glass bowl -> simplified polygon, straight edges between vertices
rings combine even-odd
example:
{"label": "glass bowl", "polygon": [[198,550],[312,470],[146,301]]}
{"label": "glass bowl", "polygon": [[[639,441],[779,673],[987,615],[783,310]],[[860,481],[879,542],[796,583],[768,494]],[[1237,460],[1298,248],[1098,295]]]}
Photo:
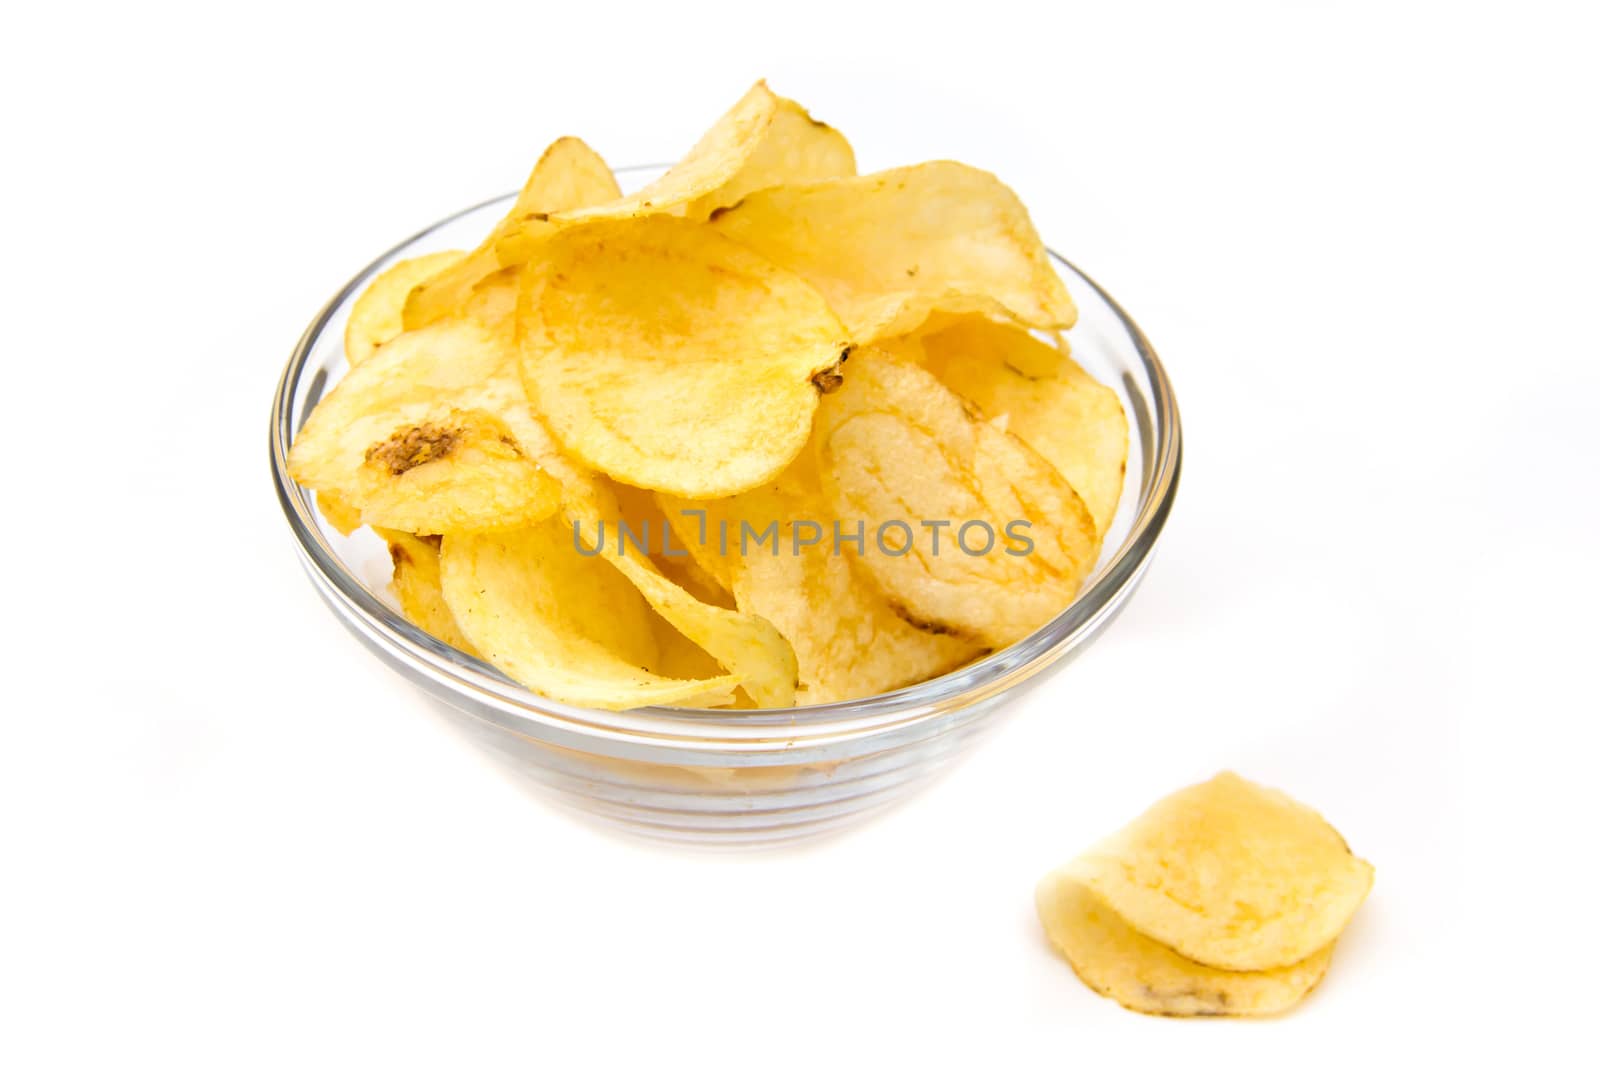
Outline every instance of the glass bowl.
{"label": "glass bowl", "polygon": [[[453,214],[394,247],[357,274],[316,316],[290,356],[273,401],[269,449],[276,490],[308,574],[320,595],[350,631],[383,661],[454,711],[453,718],[501,761],[588,813],[645,835],[706,843],[772,843],[827,831],[890,803],[966,750],[1013,697],[1080,653],[1119,613],[1144,575],[1174,499],[1180,468],[1180,420],[1167,374],[1140,329],[1098,285],[1064,259],[1051,253],[1079,308],[1080,320],[1070,335],[1076,360],[1119,393],[1130,420],[1130,448],[1122,502],[1095,570],[1072,605],[1027,639],[951,674],[872,698],[780,710],[740,711],[652,707],[620,712],[568,706],[539,696],[418,629],[401,614],[389,588],[390,560],[382,542],[367,529],[343,538],[322,520],[310,492],[296,485],[285,472],[289,446],[314,404],[346,372],[342,336],[350,305],[369,279],[397,260],[447,248],[473,248],[505,211],[512,193]],[[625,191],[649,182],[665,169],[655,166],[618,170]]]}

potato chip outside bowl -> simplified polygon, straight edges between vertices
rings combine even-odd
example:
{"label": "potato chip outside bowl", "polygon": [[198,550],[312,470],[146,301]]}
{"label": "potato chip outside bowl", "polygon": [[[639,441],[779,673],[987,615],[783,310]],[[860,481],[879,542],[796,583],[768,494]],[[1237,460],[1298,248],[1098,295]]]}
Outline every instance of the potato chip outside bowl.
{"label": "potato chip outside bowl", "polygon": [[[1177,405],[1166,372],[1144,335],[1108,294],[1064,259],[1051,253],[1079,308],[1080,320],[1069,335],[1075,360],[1118,393],[1130,420],[1130,446],[1122,501],[1098,563],[1075,602],[1030,637],[957,671],[892,693],[844,702],[756,712],[662,707],[607,711],[562,705],[525,690],[494,669],[425,634],[402,615],[388,587],[389,553],[368,529],[342,538],[317,511],[311,494],[287,477],[288,447],[313,406],[346,372],[342,335],[351,304],[371,278],[398,260],[449,248],[472,248],[514,197],[510,193],[450,216],[389,250],[346,284],[318,314],[293,351],[274,398],[270,434],[271,463],[278,496],[313,585],[346,627],[370,650],[431,696],[499,762],[542,787],[546,794],[603,820],[647,836],[706,844],[750,845],[777,843],[832,830],[901,798],[968,748],[1012,698],[1079,654],[1118,614],[1142,579],[1173,503],[1182,459]],[[616,172],[625,192],[643,186],[666,169],[649,165]]]}

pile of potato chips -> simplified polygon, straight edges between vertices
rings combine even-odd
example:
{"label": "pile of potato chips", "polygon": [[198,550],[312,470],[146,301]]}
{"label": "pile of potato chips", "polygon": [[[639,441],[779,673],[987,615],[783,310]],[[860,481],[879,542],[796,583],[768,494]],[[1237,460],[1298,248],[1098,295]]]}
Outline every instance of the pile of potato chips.
{"label": "pile of potato chips", "polygon": [[[1031,633],[1068,606],[1095,562],[1123,486],[1128,426],[1117,396],[1072,362],[1063,336],[1077,311],[1018,198],[988,172],[941,161],[859,176],[846,138],[758,83],[675,166],[645,189],[623,196],[606,164],[580,140],[564,137],[545,151],[509,212],[476,249],[408,259],[378,276],[352,306],[344,344],[350,371],[312,413],[292,445],[289,471],[342,533],[366,524],[390,544],[397,600],[417,626],[556,701],[605,709],[656,705],[775,707],[873,696],[948,672]],[[911,535],[850,550],[812,535],[839,525]],[[705,534],[731,526],[777,531],[754,551]],[[987,529],[991,548],[975,553],[953,536]],[[650,531],[641,546],[617,537],[621,522]]]}
{"label": "pile of potato chips", "polygon": [[1373,867],[1352,854],[1342,837],[1314,811],[1278,792],[1226,773],[1165,798],[1120,832],[1039,883],[1037,908],[1049,938],[1087,985],[1134,1011],[1171,1016],[1241,1016],[1275,1014],[1291,1008],[1321,981],[1330,963],[1336,941],[1373,886]]}

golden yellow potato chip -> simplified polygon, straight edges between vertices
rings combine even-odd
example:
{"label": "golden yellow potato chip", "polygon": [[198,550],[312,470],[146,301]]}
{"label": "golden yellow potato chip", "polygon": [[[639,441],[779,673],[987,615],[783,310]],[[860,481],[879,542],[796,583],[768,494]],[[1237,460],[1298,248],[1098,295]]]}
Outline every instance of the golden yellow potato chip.
{"label": "golden yellow potato chip", "polygon": [[1120,832],[1071,863],[1064,871],[1094,891],[1132,927],[1193,961],[1224,970],[1257,971],[1290,966],[1325,948],[1338,936],[1369,893],[1374,875],[1371,865],[1353,856],[1341,836],[1314,811],[1281,793],[1226,772],[1164,798]]}
{"label": "golden yellow potato chip", "polygon": [[[1053,378],[1059,376],[1071,350],[1065,334],[1059,330],[1037,331],[1048,335],[1049,341],[1040,340],[1035,333],[1002,319],[994,319],[984,315],[935,312],[928,317],[909,338],[917,342],[916,352],[926,357],[925,338],[946,331],[955,331],[956,337],[963,337],[980,350],[991,352],[1018,373],[1033,379]],[[897,338],[877,343],[879,347],[888,347],[907,338]]]}
{"label": "golden yellow potato chip", "polygon": [[[719,587],[731,593],[733,586],[733,567],[730,554],[726,548],[719,548],[712,519],[693,513],[696,509],[703,511],[712,504],[720,504],[724,501],[692,501],[667,494],[654,494],[659,507],[667,517],[673,532],[675,545],[681,546],[688,552],[695,569]],[[801,458],[806,454],[803,448]]]}
{"label": "golden yellow potato chip", "polygon": [[512,267],[501,269],[482,278],[471,287],[461,307],[461,314],[483,326],[506,343],[515,345],[515,316],[521,277],[521,268]]}
{"label": "golden yellow potato chip", "polygon": [[911,331],[933,311],[998,313],[1037,328],[1071,327],[1077,311],[1020,201],[1012,191],[988,173],[953,162],[934,162],[862,176],[779,186],[752,193],[734,206],[718,212],[712,226],[807,279],[820,291],[859,344]]}
{"label": "golden yellow potato chip", "polygon": [[626,523],[631,534],[640,538],[651,561],[662,574],[706,603],[731,609],[736,607],[731,591],[698,561],[673,527],[658,494],[621,483],[608,481],[608,487],[615,497],[621,522]]}
{"label": "golden yellow potato chip", "polygon": [[543,437],[530,412],[516,369],[515,350],[472,321],[456,318],[398,336],[353,370],[315,408],[296,438],[289,456],[289,473],[299,482],[322,493],[333,493],[358,510],[364,523],[422,534],[506,528],[537,521],[553,513],[560,503],[560,486],[530,458],[528,444]]}
{"label": "golden yellow potato chip", "polygon": [[1296,964],[1265,971],[1225,971],[1198,964],[1134,930],[1091,891],[1067,875],[1058,873],[1045,877],[1035,894],[1038,913],[1050,940],[1086,985],[1130,1010],[1163,1016],[1260,1016],[1280,1013],[1294,1006],[1323,979],[1335,948],[1332,942]]}
{"label": "golden yellow potato chip", "polygon": [[[691,555],[679,557],[675,555],[656,555],[651,558],[658,570],[675,584],[681,586],[703,602],[724,608],[735,609],[737,605],[730,589],[723,587],[713,574],[708,571]],[[675,554],[681,547],[675,540],[671,549]]]}
{"label": "golden yellow potato chip", "polygon": [[694,498],[725,496],[768,481],[786,466],[806,441],[819,394],[838,385],[837,367],[848,351],[843,330],[820,296],[805,282],[706,227],[680,219],[656,216],[575,226],[549,239],[539,259],[526,267],[518,320],[527,392],[563,447],[582,463],[628,484]]}
{"label": "golden yellow potato chip", "polygon": [[796,657],[789,644],[769,621],[745,612],[726,609],[702,602],[657,571],[648,561],[626,554],[605,556],[634,586],[663,618],[725,667],[759,707],[775,708],[793,705],[797,681]]}
{"label": "golden yellow potato chip", "polygon": [[444,537],[440,558],[441,584],[445,599],[465,638],[494,666],[534,691],[561,702],[594,708],[623,709],[655,704],[721,704],[731,700],[738,680],[726,675],[709,678],[675,678],[658,674],[659,658],[648,605],[633,586],[609,562],[579,553],[569,526],[555,518],[523,529],[489,534],[449,534]]}
{"label": "golden yellow potato chip", "polygon": [[443,251],[397,262],[373,279],[353,304],[346,325],[344,344],[347,363],[353,367],[364,361],[380,346],[401,333],[403,329],[403,311],[408,294],[417,286],[464,259],[467,254],[459,251]]}
{"label": "golden yellow potato chip", "polygon": [[1069,357],[1017,327],[976,316],[965,316],[922,338],[924,365],[944,384],[1044,457],[1066,478],[1086,504],[1102,537],[1114,518],[1124,482],[1128,447],[1128,424],[1117,394],[1091,377]]}
{"label": "golden yellow potato chip", "polygon": [[[538,442],[530,446],[530,453],[562,486],[562,519],[585,554],[599,558],[617,569],[665,620],[722,664],[750,697],[763,707],[787,707],[795,701],[796,669],[794,653],[772,624],[751,614],[703,601],[661,572],[649,550],[660,542],[661,530],[630,526],[631,536],[625,537],[620,526],[625,514],[609,481],[572,461],[537,421]],[[638,508],[649,495],[635,490],[629,502]]]}
{"label": "golden yellow potato chip", "polygon": [[611,169],[593,149],[577,137],[562,137],[550,146],[534,169],[509,212],[491,234],[485,245],[491,248],[499,267],[520,266],[532,257],[539,243],[553,230],[549,215],[606,204],[620,198],[622,194]]}
{"label": "golden yellow potato chip", "polygon": [[405,329],[416,329],[457,312],[469,300],[474,285],[500,269],[526,262],[539,242],[555,228],[546,220],[549,213],[603,203],[621,195],[613,174],[601,158],[579,138],[564,136],[551,144],[536,164],[509,212],[477,248],[444,271],[413,287],[405,297],[402,316]]}
{"label": "golden yellow potato chip", "polygon": [[[651,611],[652,632],[658,649],[657,672],[665,676],[689,679],[707,679],[719,677],[726,673],[721,664],[705,650],[685,635],[658,613]],[[736,702],[726,706],[736,706]]]}
{"label": "golden yellow potato chip", "polygon": [[816,122],[797,104],[772,92],[763,81],[756,84],[702,136],[689,153],[665,174],[638,192],[606,203],[553,213],[553,220],[561,224],[659,214],[680,215],[702,220],[718,207],[729,204],[753,190],[781,183],[855,174],[854,155],[847,141],[830,127]]}
{"label": "golden yellow potato chip", "polygon": [[341,535],[348,537],[363,525],[359,510],[334,491],[326,491],[315,494],[315,503],[325,520]]}
{"label": "golden yellow potato chip", "polygon": [[387,543],[393,568],[392,588],[405,616],[425,632],[469,655],[478,655],[460,630],[443,596],[440,579],[438,538],[418,538],[402,531],[380,529],[376,531]]}
{"label": "golden yellow potato chip", "polygon": [[969,640],[920,628],[894,611],[888,601],[855,571],[846,555],[834,552],[832,514],[822,493],[814,463],[805,453],[773,483],[723,500],[699,501],[665,498],[663,507],[675,512],[674,523],[691,548],[711,556],[728,576],[738,607],[770,621],[795,649],[801,688],[796,701],[807,704],[854,699],[886,692],[940,675],[983,654],[985,649]]}
{"label": "golden yellow potato chip", "polygon": [[872,348],[889,356],[900,362],[921,365],[926,362],[926,351],[923,343],[924,331],[919,330],[912,333],[881,339],[873,343]]}
{"label": "golden yellow potato chip", "polygon": [[[1119,407],[1068,360],[1059,332],[1077,318],[1072,301],[1015,194],[988,173],[945,161],[858,177],[852,145],[839,133],[758,81],[665,175],[625,197],[607,164],[578,138],[561,138],[546,148],[511,207],[476,248],[396,263],[353,302],[345,336],[350,371],[305,420],[288,457],[289,474],[313,493],[329,529],[371,526],[391,544],[395,592],[410,619],[448,643],[480,654],[535,690],[576,703],[616,708],[655,703],[775,707],[869,696],[938,675],[1026,635],[1068,605],[1098,552],[1096,524],[1115,511],[1128,442]],[[684,539],[686,519],[663,512],[699,501],[712,521],[754,524],[795,551],[714,552]],[[653,528],[642,546],[616,551],[623,523]],[[856,345],[868,345],[860,374],[845,371]],[[1056,331],[1056,347],[1036,342],[1025,330]]]}
{"label": "golden yellow potato chip", "polygon": [[973,413],[928,371],[866,348],[851,358],[843,387],[823,402],[817,414],[816,447],[823,489],[833,513],[841,520],[865,524],[866,549],[853,556],[904,619],[928,631],[953,634],[1000,649],[1029,634],[1068,606],[1095,561],[1098,544],[1093,520],[1080,497],[1053,467],[1016,438]]}
{"label": "golden yellow potato chip", "polygon": [[498,270],[499,266],[491,250],[480,246],[447,270],[413,287],[406,296],[402,312],[402,325],[405,330],[417,330],[459,312],[477,282]]}
{"label": "golden yellow potato chip", "polygon": [[765,188],[790,183],[854,176],[856,172],[854,153],[849,143],[839,131],[815,119],[795,101],[779,97],[769,125],[742,166],[720,187],[695,199],[685,213],[691,218],[704,219],[720,208],[733,205],[750,193]]}

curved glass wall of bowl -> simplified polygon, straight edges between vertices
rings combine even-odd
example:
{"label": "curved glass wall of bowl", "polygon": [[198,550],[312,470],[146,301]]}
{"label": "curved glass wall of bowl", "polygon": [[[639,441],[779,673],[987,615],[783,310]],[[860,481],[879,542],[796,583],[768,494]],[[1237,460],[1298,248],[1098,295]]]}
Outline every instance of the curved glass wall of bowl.
{"label": "curved glass wall of bowl", "polygon": [[[892,802],[961,753],[1014,697],[1080,653],[1119,613],[1144,574],[1173,502],[1182,458],[1177,406],[1165,370],[1139,328],[1095,282],[1057,255],[1054,259],[1081,311],[1071,335],[1074,358],[1099,380],[1117,389],[1130,419],[1130,445],[1124,494],[1096,570],[1074,603],[1043,628],[1013,646],[949,675],[878,697],[795,709],[751,712],[652,707],[616,713],[568,706],[536,696],[490,667],[431,638],[404,618],[389,589],[390,559],[382,542],[367,530],[345,539],[324,522],[309,493],[288,480],[284,465],[289,444],[314,405],[347,370],[341,340],[350,305],[369,279],[397,260],[444,249],[474,247],[514,197],[509,193],[445,219],[396,246],[355,276],[315,318],[290,357],[273,404],[270,447],[276,489],[309,577],[327,604],[363,645],[449,709],[451,717],[492,755],[556,797],[608,822],[654,837],[722,844],[769,844],[833,829]],[[640,187],[662,172],[661,166],[619,170],[624,190]]]}

